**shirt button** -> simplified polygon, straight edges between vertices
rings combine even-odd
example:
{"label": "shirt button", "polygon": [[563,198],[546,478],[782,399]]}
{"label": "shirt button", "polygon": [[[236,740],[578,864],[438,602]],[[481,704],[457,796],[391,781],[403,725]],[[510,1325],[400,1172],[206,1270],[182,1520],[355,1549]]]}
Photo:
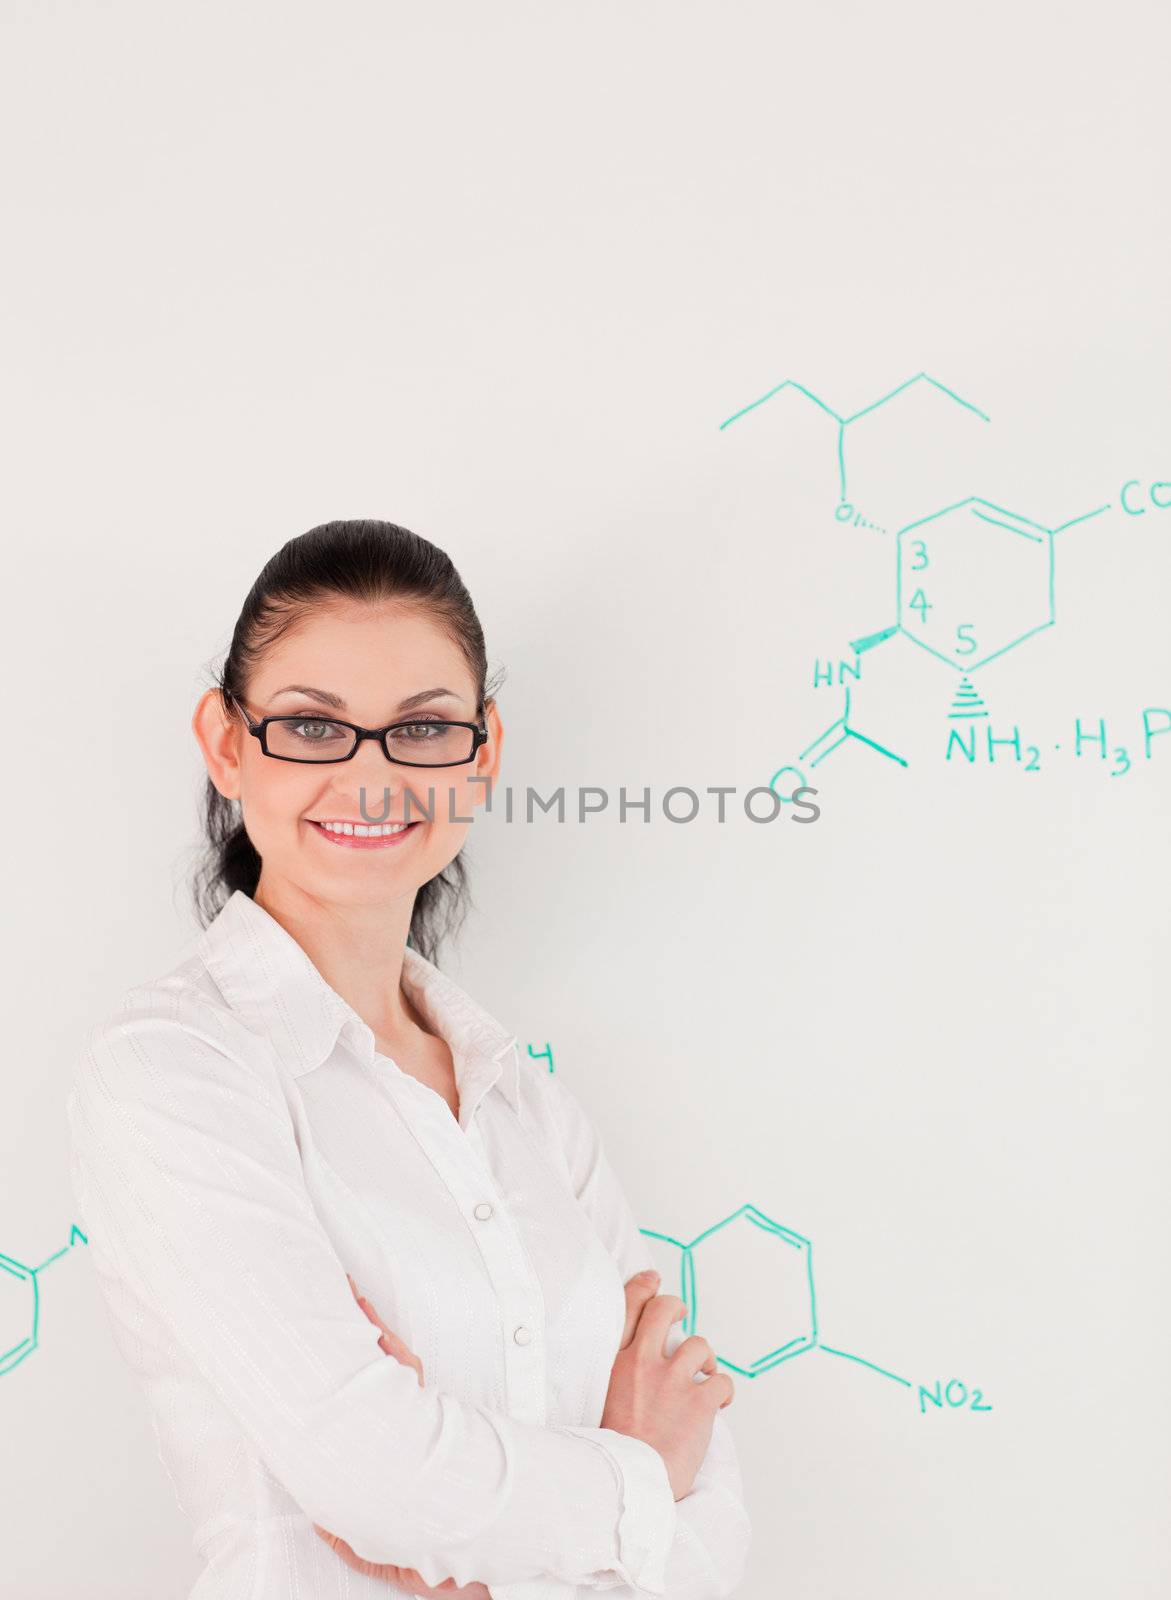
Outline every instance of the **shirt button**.
{"label": "shirt button", "polygon": [[527,1345],[530,1341],[532,1336],[530,1330],[524,1326],[519,1326],[514,1331],[513,1337],[515,1342],[520,1345]]}
{"label": "shirt button", "polygon": [[493,1212],[493,1206],[488,1201],[483,1201],[476,1204],[474,1208],[474,1216],[480,1220],[485,1220],[491,1216]]}

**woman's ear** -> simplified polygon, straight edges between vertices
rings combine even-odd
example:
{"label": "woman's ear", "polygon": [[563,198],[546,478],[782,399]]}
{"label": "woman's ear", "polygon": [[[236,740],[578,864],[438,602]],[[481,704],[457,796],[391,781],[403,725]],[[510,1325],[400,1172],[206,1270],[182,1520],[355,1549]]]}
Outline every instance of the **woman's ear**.
{"label": "woman's ear", "polygon": [[193,713],[191,726],[201,750],[212,782],[221,795],[230,800],[240,799],[241,738],[244,731],[238,719],[230,715],[218,687],[212,687],[202,695]]}
{"label": "woman's ear", "polygon": [[[485,704],[484,725],[488,732],[488,740],[478,749],[475,776],[489,780],[487,788],[494,789],[500,766],[504,732],[496,701],[490,698]],[[484,785],[477,785],[482,794],[486,792]]]}

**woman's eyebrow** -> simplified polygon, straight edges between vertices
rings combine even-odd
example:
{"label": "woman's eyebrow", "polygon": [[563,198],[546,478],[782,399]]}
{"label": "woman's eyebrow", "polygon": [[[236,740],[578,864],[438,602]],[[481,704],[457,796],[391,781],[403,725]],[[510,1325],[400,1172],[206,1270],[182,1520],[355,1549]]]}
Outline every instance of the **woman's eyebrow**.
{"label": "woman's eyebrow", "polygon": [[[296,694],[316,699],[336,710],[343,711],[347,710],[345,700],[331,692],[301,685],[289,685],[274,692],[273,699],[285,694]],[[445,688],[439,687],[417,693],[404,699],[397,709],[401,711],[409,710],[425,702],[444,697],[459,699],[458,694]]]}

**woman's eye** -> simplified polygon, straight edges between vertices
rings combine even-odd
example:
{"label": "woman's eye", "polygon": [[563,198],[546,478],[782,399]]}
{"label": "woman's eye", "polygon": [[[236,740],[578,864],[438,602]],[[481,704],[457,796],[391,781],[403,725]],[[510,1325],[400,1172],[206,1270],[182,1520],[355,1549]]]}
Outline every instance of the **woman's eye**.
{"label": "woman's eye", "polygon": [[[307,742],[321,742],[331,736],[337,736],[341,731],[336,724],[326,721],[315,720],[293,724],[295,733],[300,737],[305,738]],[[310,730],[307,734],[306,729]]]}

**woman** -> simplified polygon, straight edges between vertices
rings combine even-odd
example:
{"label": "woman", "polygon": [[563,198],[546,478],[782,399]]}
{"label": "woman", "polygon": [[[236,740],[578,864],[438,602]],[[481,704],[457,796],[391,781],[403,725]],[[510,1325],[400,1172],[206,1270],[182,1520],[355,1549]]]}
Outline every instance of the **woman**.
{"label": "woman", "polygon": [[192,725],[207,766],[208,865],[196,884],[202,934],[165,976],[130,988],[117,1012],[91,1028],[68,1097],[72,1184],[120,1350],[144,1379],[162,1454],[205,1565],[191,1595],[203,1600],[310,1600],[408,1593],[466,1600],[574,1600],[576,1586],[689,1600],[729,1595],[742,1574],[749,1536],[735,1451],[722,1417],[734,1389],[702,1337],[682,1338],[683,1303],[646,1280],[651,1257],[589,1119],[571,1091],[434,963],[466,887],[459,849],[501,761],[502,721],[487,688],[484,635],[466,589],[443,551],[393,523],[362,521],[324,524],[286,543],[264,567],[244,603],[219,680],[200,697]]}

